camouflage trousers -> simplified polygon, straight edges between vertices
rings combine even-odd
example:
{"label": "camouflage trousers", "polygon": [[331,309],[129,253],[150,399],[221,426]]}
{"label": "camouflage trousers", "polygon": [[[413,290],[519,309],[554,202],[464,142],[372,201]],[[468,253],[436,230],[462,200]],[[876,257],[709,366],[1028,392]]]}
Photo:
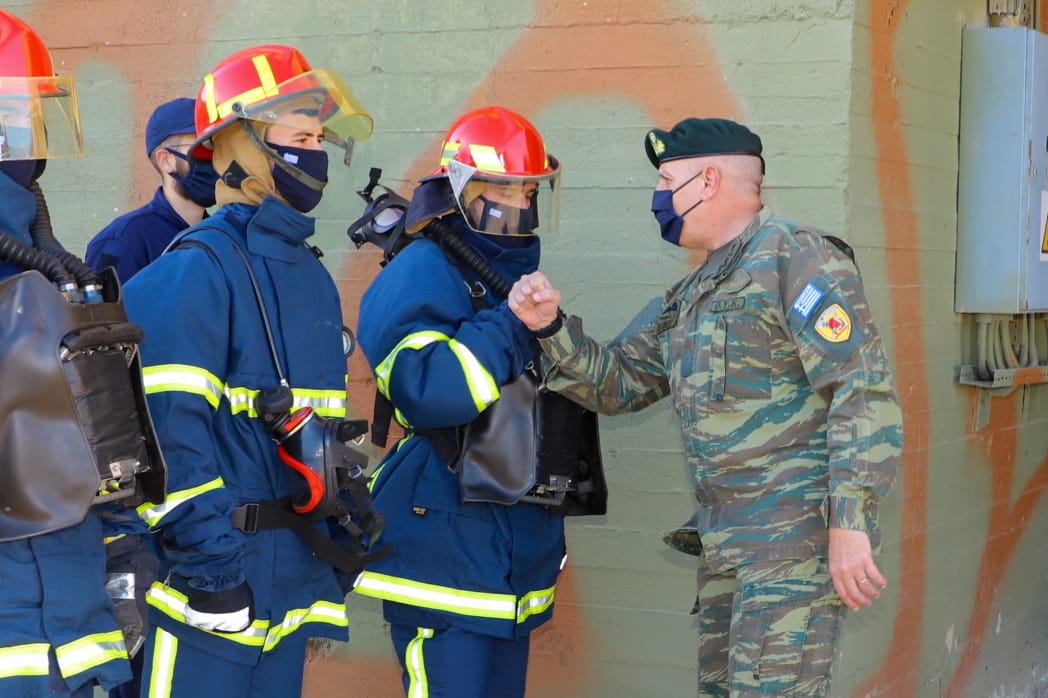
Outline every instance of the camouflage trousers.
{"label": "camouflage trousers", "polygon": [[829,695],[832,665],[844,607],[834,589],[825,562],[820,560],[779,560],[757,563],[715,574],[710,574],[700,556],[698,578],[698,595],[694,612],[698,614],[699,638],[699,698],[750,698],[773,696],[800,696],[817,698]]}

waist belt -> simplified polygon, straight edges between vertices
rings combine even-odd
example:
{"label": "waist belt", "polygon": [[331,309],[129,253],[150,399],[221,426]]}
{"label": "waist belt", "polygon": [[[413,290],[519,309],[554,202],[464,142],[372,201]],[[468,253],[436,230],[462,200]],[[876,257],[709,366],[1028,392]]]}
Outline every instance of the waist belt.
{"label": "waist belt", "polygon": [[367,564],[383,557],[390,548],[384,548],[373,554],[367,553],[355,537],[347,536],[346,544],[335,541],[317,528],[307,519],[293,512],[290,498],[243,504],[237,507],[231,517],[232,525],[248,535],[261,530],[288,529],[295,533],[317,559],[328,564],[346,574],[355,575],[361,572]]}

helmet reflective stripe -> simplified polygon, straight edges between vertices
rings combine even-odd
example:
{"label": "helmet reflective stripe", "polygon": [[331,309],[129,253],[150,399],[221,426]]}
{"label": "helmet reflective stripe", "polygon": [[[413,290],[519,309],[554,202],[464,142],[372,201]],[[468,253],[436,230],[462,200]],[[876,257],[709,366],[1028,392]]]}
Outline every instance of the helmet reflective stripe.
{"label": "helmet reflective stripe", "polygon": [[497,383],[491,375],[466,345],[453,339],[442,333],[434,331],[424,331],[410,334],[398,343],[390,353],[375,369],[377,390],[389,400],[389,382],[395,360],[401,351],[407,349],[418,350],[438,341],[444,341],[457,358],[462,369],[474,404],[478,411],[482,411],[499,398],[500,394]]}
{"label": "helmet reflective stripe", "polygon": [[21,676],[47,676],[49,672],[49,653],[50,647],[48,643],[31,643],[9,647],[0,648],[0,679]]}
{"label": "helmet reflective stripe", "polygon": [[251,61],[258,75],[259,85],[234,96],[219,104],[215,103],[214,74],[210,73],[205,76],[202,95],[210,123],[229,116],[233,113],[233,107],[237,102],[247,104],[254,103],[266,98],[275,96],[279,94],[278,85],[267,57],[261,54],[252,57]]}
{"label": "helmet reflective stripe", "polygon": [[55,648],[55,652],[60,671],[64,678],[69,678],[111,661],[128,658],[122,632],[118,629],[111,632],[91,634],[80,638],[72,642]]}
{"label": "helmet reflective stripe", "polygon": [[208,482],[192,488],[168,493],[163,505],[155,505],[148,503],[139,506],[136,511],[140,517],[151,527],[157,526],[164,517],[179,506],[204,493],[224,487],[224,482],[220,476]]}

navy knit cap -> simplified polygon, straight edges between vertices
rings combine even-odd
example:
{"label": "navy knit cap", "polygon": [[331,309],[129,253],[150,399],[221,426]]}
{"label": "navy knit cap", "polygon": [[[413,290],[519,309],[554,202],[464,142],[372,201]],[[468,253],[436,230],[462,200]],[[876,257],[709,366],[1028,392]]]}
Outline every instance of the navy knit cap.
{"label": "navy knit cap", "polygon": [[716,118],[688,118],[678,123],[669,131],[653,129],[646,135],[644,145],[648,158],[656,169],[663,162],[686,158],[716,155],[752,155],[760,158],[764,170],[761,139],[746,127],[731,120]]}
{"label": "navy knit cap", "polygon": [[194,116],[195,100],[188,98],[178,98],[163,104],[156,108],[150,117],[146,127],[145,137],[146,153],[151,156],[153,152],[167,137],[178,134],[191,134],[195,136],[196,131]]}

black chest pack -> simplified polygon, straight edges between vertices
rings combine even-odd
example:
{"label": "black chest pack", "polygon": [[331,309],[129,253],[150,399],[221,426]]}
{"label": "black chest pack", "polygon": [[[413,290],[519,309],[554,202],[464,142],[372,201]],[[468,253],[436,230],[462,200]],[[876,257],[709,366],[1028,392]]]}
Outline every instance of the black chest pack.
{"label": "black chest pack", "polygon": [[[369,563],[386,555],[388,548],[367,552],[369,542],[377,540],[384,526],[384,518],[373,506],[366,473],[368,457],[347,444],[367,433],[366,420],[342,420],[323,417],[308,405],[293,411],[294,397],[283,370],[262,292],[249,260],[237,240],[228,232],[219,228],[205,228],[223,234],[241,259],[251,284],[261,318],[261,322],[278,380],[277,384],[259,391],[253,403],[259,418],[274,441],[281,461],[301,476],[302,484],[292,497],[262,502],[240,504],[232,516],[233,525],[246,533],[280,528],[292,530],[310,549],[315,557],[347,575],[356,575]],[[348,543],[343,546],[312,524],[329,519],[337,523],[348,536]],[[207,243],[195,238],[179,238],[171,247],[200,247],[221,267],[219,256]]]}
{"label": "black chest pack", "polygon": [[[417,433],[428,439],[444,462],[458,474],[462,502],[506,505],[535,504],[568,516],[604,515],[607,508],[607,488],[603,470],[597,414],[542,386],[536,367],[530,363],[518,378],[500,387],[500,398],[469,423],[455,428],[422,430]],[[412,241],[426,236],[438,245],[448,262],[458,270],[475,312],[490,308],[506,297],[512,285],[440,219],[432,219],[418,235],[406,235],[404,215],[409,202],[377,182],[382,170],[371,169],[369,185],[357,193],[368,203],[362,217],[349,226],[347,233],[358,248],[367,242],[383,249],[383,266]],[[385,448],[394,410],[388,399],[376,390],[372,442]],[[372,195],[377,185],[384,190],[378,197]]]}
{"label": "black chest pack", "polygon": [[26,538],[66,528],[82,521],[92,505],[105,504],[107,516],[131,516],[118,510],[148,502],[159,504],[165,500],[166,470],[146,402],[138,348],[144,336],[141,328],[127,320],[118,279],[111,268],[98,274],[55,242],[42,193],[34,181],[28,189],[37,196],[37,214],[31,230],[32,244],[0,231],[0,259],[26,270],[0,282],[0,542]]}

